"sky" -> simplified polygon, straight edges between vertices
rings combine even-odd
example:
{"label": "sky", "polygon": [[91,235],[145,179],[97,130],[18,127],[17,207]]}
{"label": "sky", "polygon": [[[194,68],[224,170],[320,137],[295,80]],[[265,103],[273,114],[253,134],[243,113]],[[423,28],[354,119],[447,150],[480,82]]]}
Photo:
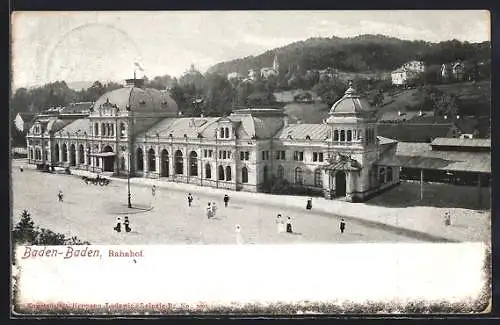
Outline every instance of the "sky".
{"label": "sky", "polygon": [[152,77],[166,74],[179,77],[193,64],[202,72],[217,63],[251,55],[257,55],[268,50],[312,37],[351,37],[363,34],[380,34],[407,40],[422,40],[434,42],[456,39],[462,41],[477,42],[490,41],[490,13],[484,10],[410,11],[388,11],[208,11],[132,12],[16,12],[11,16],[12,64],[12,88],[29,87],[59,80],[68,82],[101,80],[106,81],[119,81],[134,76],[134,61],[139,63],[144,71],[139,73]]}

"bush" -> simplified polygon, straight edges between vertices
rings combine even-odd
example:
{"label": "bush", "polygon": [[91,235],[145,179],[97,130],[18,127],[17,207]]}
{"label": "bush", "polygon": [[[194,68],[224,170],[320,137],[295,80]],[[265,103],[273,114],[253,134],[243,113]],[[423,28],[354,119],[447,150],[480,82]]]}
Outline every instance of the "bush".
{"label": "bush", "polygon": [[262,192],[283,195],[289,195],[312,196],[323,196],[323,191],[322,189],[307,187],[300,185],[291,184],[287,180],[283,179],[273,176],[271,179],[265,182],[262,187]]}

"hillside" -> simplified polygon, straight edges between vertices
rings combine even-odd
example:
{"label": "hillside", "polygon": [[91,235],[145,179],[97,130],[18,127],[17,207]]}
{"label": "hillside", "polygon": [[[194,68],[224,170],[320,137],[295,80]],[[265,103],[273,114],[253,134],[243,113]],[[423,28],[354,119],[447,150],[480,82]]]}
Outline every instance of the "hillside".
{"label": "hillside", "polygon": [[400,66],[405,62],[415,59],[421,59],[427,64],[440,64],[457,60],[488,60],[490,56],[490,42],[476,43],[460,42],[455,40],[437,43],[432,43],[421,41],[410,41],[379,35],[363,35],[351,38],[311,38],[267,51],[257,56],[251,56],[226,62],[219,63],[211,67],[208,72],[227,74],[231,72],[238,72],[246,75],[248,70],[271,66],[275,53],[278,52],[281,69],[285,74],[290,66],[300,67],[302,71],[309,69],[324,69],[330,66],[345,72],[385,72],[390,71]]}
{"label": "hillside", "polygon": [[[415,88],[416,89],[397,90],[384,93],[384,102],[379,109],[381,121],[410,120],[418,120],[418,111],[420,107],[425,112],[425,116],[429,118],[433,116],[432,107],[425,106],[423,93],[423,89]],[[436,85],[435,88],[445,93],[457,96],[460,105],[459,108],[460,114],[464,116],[471,115],[479,116],[487,118],[490,116],[491,105],[490,98],[490,82],[486,81],[482,81],[475,84],[470,82]],[[290,103],[285,106],[285,112],[290,118],[291,123],[299,122],[302,123],[320,123],[328,117],[329,108],[325,104],[317,103],[312,104],[294,103]],[[399,109],[406,114],[403,116],[398,116]]]}
{"label": "hillside", "polygon": [[[459,102],[459,111],[461,115],[466,115],[489,116],[491,108],[491,86],[489,81],[482,81],[475,83],[469,82],[435,85],[434,87],[438,90],[450,95],[455,95]],[[421,109],[424,111],[431,111],[432,107],[425,103],[423,90],[419,88],[413,89],[399,90],[389,93],[384,93],[385,100],[380,108],[380,112],[398,112],[398,110],[405,111],[417,111]]]}

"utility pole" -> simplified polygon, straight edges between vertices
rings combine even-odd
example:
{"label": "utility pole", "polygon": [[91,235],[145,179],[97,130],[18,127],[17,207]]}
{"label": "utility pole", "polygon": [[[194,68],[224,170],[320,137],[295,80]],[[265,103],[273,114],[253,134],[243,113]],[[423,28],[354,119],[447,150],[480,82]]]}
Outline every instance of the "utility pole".
{"label": "utility pole", "polygon": [[423,169],[421,169],[420,172],[420,200],[423,200]]}
{"label": "utility pole", "polygon": [[132,208],[131,201],[130,184],[130,170],[131,172],[130,163],[130,152],[128,152],[128,169],[127,180],[128,196],[127,194],[128,200],[128,208]]}

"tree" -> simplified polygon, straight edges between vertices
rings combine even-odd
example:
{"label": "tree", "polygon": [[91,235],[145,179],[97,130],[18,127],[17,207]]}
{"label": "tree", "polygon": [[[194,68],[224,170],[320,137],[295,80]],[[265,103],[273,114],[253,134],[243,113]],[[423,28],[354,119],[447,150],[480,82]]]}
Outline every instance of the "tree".
{"label": "tree", "polygon": [[13,232],[13,241],[16,243],[27,244],[31,244],[35,243],[37,236],[37,231],[35,227],[34,222],[31,217],[27,210],[23,210],[20,221],[15,225]]}
{"label": "tree", "polygon": [[205,105],[205,113],[210,116],[217,116],[224,115],[229,112],[231,112],[234,99],[236,93],[234,88],[232,84],[224,76],[217,74],[207,74],[205,78],[205,87],[204,91]]}
{"label": "tree", "polygon": [[331,107],[337,100],[341,98],[346,88],[345,84],[337,78],[332,79],[324,80],[319,83],[313,87],[313,91],[321,97],[322,102]]}

